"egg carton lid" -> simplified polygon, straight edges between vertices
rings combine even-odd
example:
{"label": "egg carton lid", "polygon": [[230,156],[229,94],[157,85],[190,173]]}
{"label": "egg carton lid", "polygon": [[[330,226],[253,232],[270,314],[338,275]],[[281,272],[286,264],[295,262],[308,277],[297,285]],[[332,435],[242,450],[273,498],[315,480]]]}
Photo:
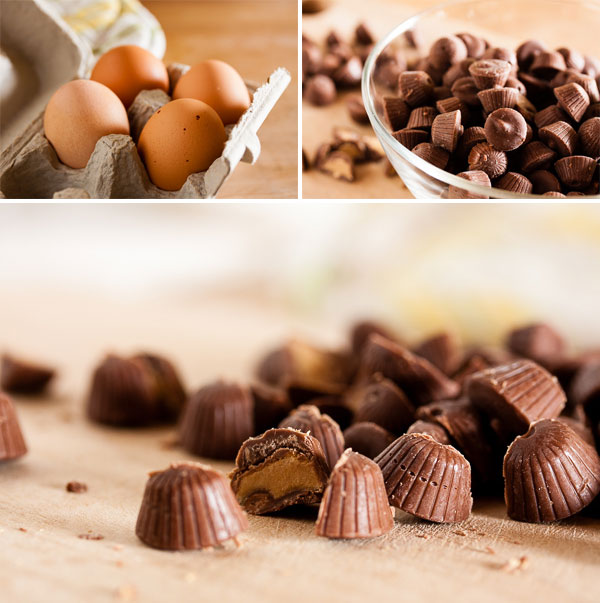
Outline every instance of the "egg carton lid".
{"label": "egg carton lid", "polygon": [[90,46],[74,34],[57,13],[53,6],[41,0],[19,0],[10,2],[2,1],[2,16],[0,23],[0,151],[6,150],[44,108],[54,91],[65,82],[78,77],[84,77],[92,54]]}
{"label": "egg carton lid", "polygon": [[[236,124],[227,127],[228,138],[221,156],[214,161],[206,171],[190,174],[180,191],[165,191],[152,184],[138,153],[132,135],[108,135],[99,140],[86,168],[74,169],[61,163],[52,147],[43,134],[43,113],[36,118],[3,156],[0,162],[0,194],[6,198],[120,198],[203,199],[214,198],[221,186],[240,161],[253,164],[260,154],[260,141],[256,133],[292,79],[285,68],[278,68],[269,77],[266,83],[259,86],[245,82],[252,97],[251,105]],[[171,98],[165,93],[158,90],[140,92],[129,111],[132,134],[136,136],[150,116]],[[188,66],[176,64],[168,67],[173,88],[173,76],[184,72]]]}

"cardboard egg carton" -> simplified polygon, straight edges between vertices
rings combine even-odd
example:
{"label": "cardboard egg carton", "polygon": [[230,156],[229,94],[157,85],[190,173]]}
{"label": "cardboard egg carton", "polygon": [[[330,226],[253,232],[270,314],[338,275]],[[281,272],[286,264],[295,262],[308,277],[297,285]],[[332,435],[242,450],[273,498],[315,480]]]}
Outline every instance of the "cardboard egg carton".
{"label": "cardboard egg carton", "polygon": [[[260,154],[260,142],[257,134],[258,130],[291,80],[289,72],[283,68],[277,68],[260,87],[246,82],[253,101],[236,125],[227,126],[228,138],[221,156],[214,161],[206,171],[191,174],[179,191],[165,191],[152,184],[138,153],[135,142],[141,130],[152,114],[172,99],[161,90],[142,91],[128,111],[132,135],[108,135],[99,140],[86,168],[74,169],[62,164],[43,133],[43,113],[38,116],[12,144],[0,159],[0,195],[9,198],[146,198],[169,199],[206,199],[215,197],[219,189],[240,161],[253,164]],[[188,68],[184,65],[173,64],[168,66],[172,90],[177,80]]]}

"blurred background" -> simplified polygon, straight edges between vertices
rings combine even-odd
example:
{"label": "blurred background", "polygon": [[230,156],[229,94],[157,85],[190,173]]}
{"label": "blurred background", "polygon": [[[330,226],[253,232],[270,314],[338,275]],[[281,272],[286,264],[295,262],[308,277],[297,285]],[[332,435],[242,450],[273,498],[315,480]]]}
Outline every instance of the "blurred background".
{"label": "blurred background", "polygon": [[548,320],[577,347],[600,343],[600,208],[592,205],[325,205],[297,204],[257,205],[2,205],[0,211],[0,347],[70,367],[60,384],[79,389],[102,354],[109,350],[125,353],[146,347],[173,356],[193,387],[216,375],[248,377],[259,354],[293,335],[325,345],[345,344],[348,326],[357,318],[373,317],[389,323],[409,340],[449,327],[465,341],[499,342],[509,327],[534,319]]}

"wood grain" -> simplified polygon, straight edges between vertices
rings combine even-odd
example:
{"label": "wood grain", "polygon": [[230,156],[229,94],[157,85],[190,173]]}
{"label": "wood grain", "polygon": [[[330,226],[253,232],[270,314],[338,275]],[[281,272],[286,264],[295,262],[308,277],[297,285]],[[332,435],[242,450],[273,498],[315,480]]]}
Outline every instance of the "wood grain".
{"label": "wood grain", "polygon": [[297,3],[293,0],[144,0],[143,4],[156,16],[165,32],[167,40],[166,62],[180,62],[191,64],[210,58],[217,58],[232,64],[245,79],[262,83],[276,67],[282,66],[288,69],[292,75],[293,80],[259,131],[262,150],[256,165],[239,164],[234,173],[219,192],[219,198],[298,198],[298,153],[297,14]]}
{"label": "wood grain", "polygon": [[[161,552],[145,547],[135,538],[134,527],[148,471],[166,467],[172,461],[193,458],[181,450],[167,446],[175,434],[172,428],[132,430],[109,429],[90,424],[82,414],[91,369],[106,350],[128,353],[141,349],[157,350],[174,358],[190,388],[220,376],[247,379],[258,353],[290,333],[317,333],[322,329],[325,340],[332,340],[331,325],[310,321],[265,304],[261,296],[163,293],[152,297],[119,299],[65,285],[51,289],[26,286],[0,299],[3,326],[0,347],[55,362],[61,375],[48,399],[17,399],[16,404],[30,452],[22,460],[0,466],[0,580],[3,602],[184,601],[259,602],[270,601],[392,601],[459,600],[465,603],[498,602],[592,603],[599,600],[600,521],[582,517],[547,526],[529,525],[507,520],[502,502],[479,500],[469,521],[454,526],[429,524],[399,513],[392,533],[370,541],[329,541],[314,535],[314,510],[291,512],[272,517],[252,517],[240,549],[231,544],[213,551],[182,553]],[[86,494],[66,493],[65,484],[72,480],[84,481],[90,488]],[[511,573],[505,569],[525,555],[527,566]],[[78,535],[102,534],[103,540],[80,539]],[[212,463],[227,472],[230,463]]]}

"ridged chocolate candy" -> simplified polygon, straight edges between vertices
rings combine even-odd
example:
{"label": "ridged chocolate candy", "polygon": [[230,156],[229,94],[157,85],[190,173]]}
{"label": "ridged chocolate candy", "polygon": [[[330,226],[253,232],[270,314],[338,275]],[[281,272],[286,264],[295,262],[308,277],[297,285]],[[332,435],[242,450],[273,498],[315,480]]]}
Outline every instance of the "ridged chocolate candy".
{"label": "ridged chocolate candy", "polygon": [[389,532],[394,525],[393,512],[389,504],[381,471],[378,465],[363,455],[348,449],[343,454],[334,467],[320,505],[316,526],[316,535],[330,538],[373,538]]}
{"label": "ridged chocolate candy", "polygon": [[230,475],[232,488],[242,507],[247,511],[254,514],[270,513],[295,504],[312,504],[320,501],[327,482],[330,471],[319,441],[313,436],[297,430],[276,428],[269,430],[260,436],[248,439],[241,447],[236,458],[236,467]]}
{"label": "ridged chocolate candy", "polygon": [[389,379],[384,378],[379,374],[375,374],[370,382],[355,387],[350,395],[352,405],[356,407],[355,422],[373,422],[397,435],[404,433],[407,427],[413,422],[415,409],[402,390]]}
{"label": "ridged chocolate candy", "polygon": [[479,413],[467,398],[455,400],[434,402],[419,408],[416,414],[417,418],[441,425],[450,436],[453,442],[471,464],[479,483],[488,483],[494,478],[494,469],[497,468],[499,474],[499,463],[496,467],[492,442],[492,434]]}
{"label": "ridged chocolate candy", "polygon": [[316,406],[312,405],[302,405],[296,409],[286,418],[280,422],[279,427],[296,429],[305,433],[309,433],[317,439],[320,443],[329,467],[332,469],[344,450],[344,438],[339,426],[332,418],[325,414],[322,414]]}
{"label": "ridged chocolate candy", "polygon": [[429,436],[422,434],[404,434],[384,450],[374,461],[381,467],[390,503],[406,512],[426,520],[441,523],[457,522],[468,518],[472,508],[471,485],[471,468],[466,458],[452,446],[441,444]]}
{"label": "ridged chocolate candy", "polygon": [[136,535],[148,546],[159,549],[176,551],[201,549],[217,546],[228,540],[233,539],[248,527],[248,522],[233,493],[226,477],[218,471],[199,463],[183,462],[172,464],[168,469],[151,473],[146,486],[136,525]]}
{"label": "ridged chocolate candy", "polygon": [[0,374],[0,387],[7,392],[25,394],[37,394],[43,391],[55,375],[54,369],[19,359],[9,355],[2,355]]}
{"label": "ridged chocolate candy", "polygon": [[393,434],[379,425],[371,422],[357,422],[346,429],[343,433],[346,448],[351,448],[355,451],[371,459],[373,459],[383,451],[387,446],[393,442],[395,438]]}
{"label": "ridged chocolate candy", "polygon": [[159,355],[148,353],[142,353],[133,357],[147,365],[149,371],[153,374],[156,384],[156,393],[158,400],[157,416],[156,420],[160,422],[166,422],[175,421],[178,417],[185,403],[186,397],[186,392],[181,379],[174,365],[167,359]]}
{"label": "ridged chocolate candy", "polygon": [[472,403],[490,417],[498,419],[506,433],[522,434],[527,430],[532,422],[542,418],[555,418],[561,413],[566,401],[566,396],[555,377],[539,365],[530,360],[519,360],[514,362],[484,370],[471,376],[467,389],[468,396]]}
{"label": "ridged chocolate candy", "polygon": [[571,386],[571,397],[574,404],[582,406],[589,417],[594,421],[600,420],[600,359],[597,359],[583,365],[576,373]]}
{"label": "ridged chocolate candy", "polygon": [[584,441],[568,426],[557,420],[541,420],[532,424],[527,433],[516,438],[507,451],[504,461],[505,493],[508,516],[516,520],[536,523],[556,521],[574,515],[593,501],[600,491],[600,459],[595,449]]}
{"label": "ridged chocolate candy", "polygon": [[347,379],[347,360],[343,355],[318,348],[301,340],[291,340],[283,346],[270,352],[260,361],[256,371],[258,378],[268,384],[281,387],[287,387],[290,382],[299,383],[307,382],[312,383],[345,383]]}
{"label": "ridged chocolate candy", "polygon": [[430,436],[435,440],[442,444],[451,444],[450,438],[446,430],[439,424],[419,419],[412,424],[408,429],[406,434],[411,434],[415,433],[420,434],[425,434]]}
{"label": "ridged chocolate candy", "polygon": [[545,366],[563,354],[565,350],[565,343],[562,337],[550,326],[544,323],[536,323],[514,329],[508,334],[507,343],[507,347],[515,354],[535,361]]}
{"label": "ridged chocolate candy", "polygon": [[363,320],[354,324],[350,332],[350,340],[353,354],[359,357],[363,347],[367,342],[370,336],[377,333],[390,340],[397,341],[397,337],[385,326],[377,322],[367,320]]}
{"label": "ridged chocolate candy", "polygon": [[20,457],[27,453],[27,449],[20,427],[15,408],[10,398],[6,395],[0,392],[0,461],[12,460]]}
{"label": "ridged chocolate candy", "polygon": [[449,333],[443,332],[434,335],[424,340],[413,350],[415,354],[424,358],[448,376],[452,375],[457,369],[461,361],[461,352],[457,341],[455,337]]}
{"label": "ridged chocolate candy", "polygon": [[407,349],[378,335],[371,335],[363,351],[359,372],[365,375],[380,373],[395,382],[406,394],[411,402],[417,405],[425,404],[434,400],[451,398],[458,394],[459,386],[447,377],[438,369],[425,359],[414,354]]}
{"label": "ridged chocolate candy", "polygon": [[96,422],[116,426],[126,426],[131,427],[148,425],[156,422],[160,412],[158,392],[158,386],[154,375],[148,368],[147,364],[138,358],[122,358],[115,355],[108,355],[95,370],[92,379],[92,383],[87,405],[87,412],[90,419]]}
{"label": "ridged chocolate candy", "polygon": [[253,384],[250,389],[253,400],[254,435],[260,434],[268,429],[276,427],[293,409],[292,405],[285,391],[277,388],[262,384]]}
{"label": "ridged chocolate candy", "polygon": [[189,452],[204,457],[229,460],[233,459],[242,443],[253,434],[253,401],[248,389],[233,383],[218,381],[203,387],[190,397],[183,411],[179,426],[179,437],[181,445]]}

